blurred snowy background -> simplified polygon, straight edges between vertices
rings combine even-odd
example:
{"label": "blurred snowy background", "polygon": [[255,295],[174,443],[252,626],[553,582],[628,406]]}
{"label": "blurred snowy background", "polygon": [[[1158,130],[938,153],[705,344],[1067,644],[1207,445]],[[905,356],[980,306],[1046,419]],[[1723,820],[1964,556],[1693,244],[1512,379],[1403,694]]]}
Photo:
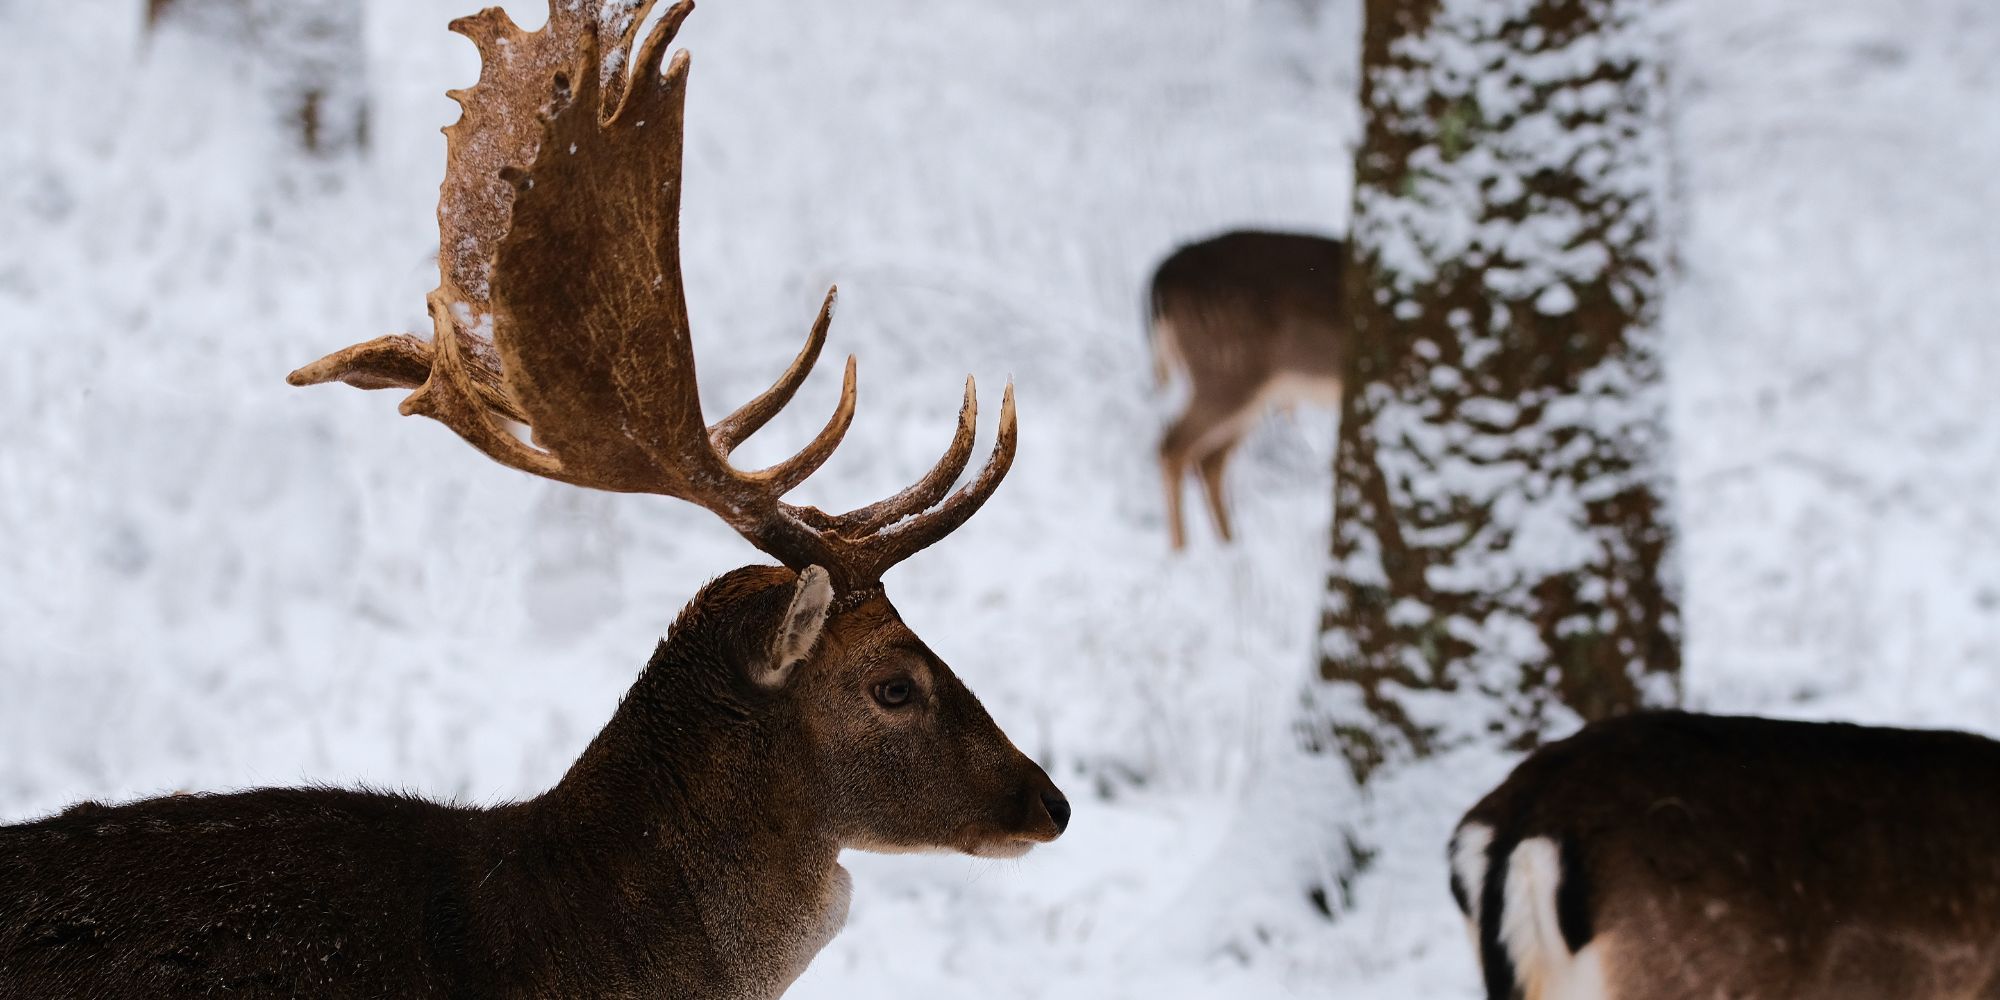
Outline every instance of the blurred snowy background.
{"label": "blurred snowy background", "polygon": [[[1508,761],[1447,759],[1373,791],[1388,849],[1340,922],[1324,921],[1301,892],[1337,816],[1359,808],[1325,764],[1294,752],[1289,727],[1310,659],[1327,520],[1332,414],[1271,421],[1231,470],[1243,544],[1167,554],[1152,446],[1171,402],[1154,394],[1138,316],[1143,279],[1173,244],[1246,224],[1338,232],[1345,220],[1359,16],[1354,0],[1023,0],[1015,2],[708,0],[682,35],[696,55],[688,124],[686,273],[711,413],[746,399],[789,361],[828,282],[844,290],[833,347],[861,355],[861,410],[847,447],[800,495],[832,507],[884,496],[925,469],[946,440],[963,372],[1019,385],[1022,456],[994,502],[948,543],[889,577],[903,613],[1078,801],[1070,835],[1019,862],[857,857],[853,919],[793,992],[796,997],[1473,997],[1475,970],[1444,886],[1443,831]],[[181,34],[145,38],[138,0],[0,1],[0,725],[0,822],[27,819],[75,800],[269,784],[365,782],[480,803],[530,795],[552,782],[605,718],[673,614],[704,578],[759,557],[706,513],[665,499],[588,494],[500,469],[432,423],[396,416],[393,395],[286,388],[283,373],[330,348],[424,323],[449,88],[475,78],[473,47],[442,28],[472,6],[449,0],[367,0],[365,39],[373,143],[365,158],[307,161],[241,88],[255,75],[239,52]],[[2000,729],[2000,328],[2000,9],[1986,0],[1681,0],[1673,6],[1683,276],[1670,305],[1692,701],[1708,709]],[[835,377],[824,374],[745,457],[754,463],[803,442],[833,403]],[[505,4],[524,26],[544,19],[534,0]]]}

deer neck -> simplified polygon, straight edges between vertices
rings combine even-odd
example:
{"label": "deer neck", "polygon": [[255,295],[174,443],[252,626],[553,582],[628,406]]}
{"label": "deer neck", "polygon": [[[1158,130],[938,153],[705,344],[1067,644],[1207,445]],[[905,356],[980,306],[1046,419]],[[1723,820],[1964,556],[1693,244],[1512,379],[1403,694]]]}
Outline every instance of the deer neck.
{"label": "deer neck", "polygon": [[[698,916],[705,962],[731,985],[722,995],[757,1000],[780,995],[845,921],[849,894],[848,874],[838,864],[839,845],[826,821],[802,730],[783,706],[771,706],[706,657],[677,657],[673,645],[663,645],[608,724],[549,797],[556,805],[552,818],[612,875],[625,896]],[[696,929],[676,926],[670,931],[685,936]]]}

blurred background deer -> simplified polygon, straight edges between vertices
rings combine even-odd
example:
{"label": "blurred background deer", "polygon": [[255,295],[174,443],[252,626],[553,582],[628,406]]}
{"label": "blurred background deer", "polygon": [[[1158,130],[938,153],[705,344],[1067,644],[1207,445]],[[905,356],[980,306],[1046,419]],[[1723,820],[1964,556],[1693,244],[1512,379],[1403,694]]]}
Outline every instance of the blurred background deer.
{"label": "blurred background deer", "polygon": [[1150,286],[1148,318],[1156,381],[1164,389],[1176,371],[1189,382],[1185,408],[1170,424],[1158,444],[1171,545],[1177,550],[1184,548],[1183,482],[1191,466],[1197,475],[1218,536],[1225,542],[1233,537],[1224,479],[1230,456],[1266,410],[1300,405],[1338,407],[1349,333],[1341,307],[1341,282],[1346,253],[1344,243],[1319,236],[1240,230],[1179,248],[1157,267]]}

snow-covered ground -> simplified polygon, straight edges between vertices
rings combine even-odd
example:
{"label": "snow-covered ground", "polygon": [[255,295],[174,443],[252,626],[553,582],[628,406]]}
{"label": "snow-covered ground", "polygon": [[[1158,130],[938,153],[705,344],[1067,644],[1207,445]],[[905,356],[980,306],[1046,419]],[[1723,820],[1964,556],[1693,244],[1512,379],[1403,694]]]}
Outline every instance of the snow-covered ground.
{"label": "snow-covered ground", "polygon": [[[1444,888],[1443,831],[1509,761],[1465,754],[1397,777],[1357,803],[1325,764],[1294,753],[1289,726],[1309,661],[1328,509],[1329,416],[1274,421],[1232,470],[1244,544],[1167,554],[1151,446],[1170,403],[1154,396],[1137,317],[1145,273],[1175,242],[1244,223],[1338,230],[1344,220],[1357,16],[1350,0],[1028,0],[1015,4],[713,0],[695,15],[685,242],[697,344],[712,411],[740,402],[787,362],[827,282],[844,290],[835,346],[861,355],[862,411],[845,449],[801,494],[829,507],[874,499],[919,474],[944,443],[963,372],[1019,385],[1022,456],[995,501],[953,539],[890,577],[903,613],[1078,800],[1071,834],[1019,862],[857,856],[853,920],[794,990],[797,997],[1473,997],[1473,969]],[[441,29],[457,0],[368,0],[375,147],[367,162],[331,168],[291,160],[236,86],[247,74],[231,55],[180,37],[143,44],[136,2],[0,3],[0,617],[0,819],[24,819],[76,800],[275,783],[364,781],[481,803],[530,794],[550,783],[605,718],[673,613],[703,579],[757,556],[708,514],[662,499],[587,494],[501,470],[430,422],[396,417],[391,396],[285,387],[283,373],[329,348],[423,323],[448,88],[473,79],[472,47]],[[1984,0],[1683,0],[1676,6],[1684,275],[1670,315],[1686,556],[1689,691],[1700,707],[2000,729],[2000,428],[1987,383],[2000,373],[1999,9]],[[1340,817],[1359,815],[1385,849],[1338,923],[1318,917],[1300,891]],[[745,457],[773,457],[806,438],[834,399],[828,374]]]}

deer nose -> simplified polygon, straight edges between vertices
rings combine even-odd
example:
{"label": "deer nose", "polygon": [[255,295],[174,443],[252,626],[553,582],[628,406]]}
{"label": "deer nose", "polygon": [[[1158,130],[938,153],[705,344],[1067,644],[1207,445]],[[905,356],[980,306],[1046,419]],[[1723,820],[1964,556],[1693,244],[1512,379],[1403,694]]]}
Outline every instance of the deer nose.
{"label": "deer nose", "polygon": [[1043,791],[1039,797],[1048,815],[1054,823],[1059,834],[1066,830],[1071,814],[1070,804],[1058,791]]}

